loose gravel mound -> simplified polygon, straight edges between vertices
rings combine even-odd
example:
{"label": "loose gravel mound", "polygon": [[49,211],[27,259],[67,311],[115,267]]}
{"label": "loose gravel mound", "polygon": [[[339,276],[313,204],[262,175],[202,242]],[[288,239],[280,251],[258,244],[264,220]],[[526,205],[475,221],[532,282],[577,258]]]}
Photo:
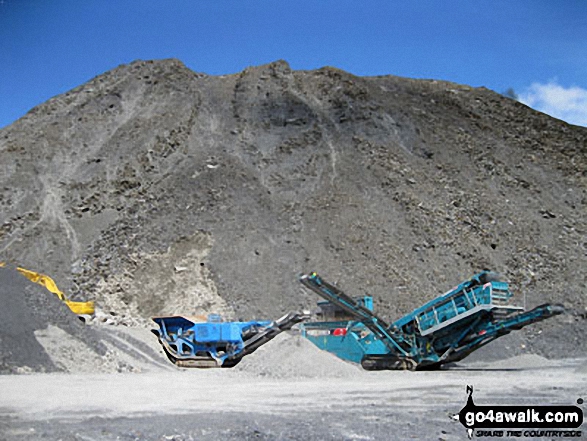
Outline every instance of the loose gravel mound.
{"label": "loose gravel mound", "polygon": [[122,327],[104,327],[84,325],[68,307],[54,295],[41,286],[31,282],[12,268],[0,268],[0,373],[60,372],[81,373],[116,372],[135,372],[169,367],[160,352],[155,339],[146,329],[126,329]]}
{"label": "loose gravel mound", "polygon": [[359,366],[346,362],[327,352],[319,349],[308,340],[297,334],[288,333],[284,332],[250,355],[244,358],[233,370],[257,376],[280,379],[323,378],[350,378],[358,376],[364,373]]}
{"label": "loose gravel mound", "polygon": [[69,309],[65,304],[54,295],[38,284],[32,283],[12,268],[0,268],[0,372],[4,373],[33,371],[38,372],[50,372],[66,370],[63,365],[56,363],[36,337],[37,334],[45,332],[49,329],[58,329],[59,337],[56,344],[61,345],[61,341],[66,338],[82,344],[98,356],[105,355],[106,347],[80,321]]}

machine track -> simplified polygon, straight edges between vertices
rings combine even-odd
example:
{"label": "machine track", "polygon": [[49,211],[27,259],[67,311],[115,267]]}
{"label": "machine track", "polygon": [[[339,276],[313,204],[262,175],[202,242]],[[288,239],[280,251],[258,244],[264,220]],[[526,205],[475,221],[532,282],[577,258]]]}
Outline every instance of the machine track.
{"label": "machine track", "polygon": [[411,358],[400,357],[393,355],[366,355],[361,361],[361,365],[363,369],[371,371],[388,370],[407,370],[414,371],[418,369],[418,364]]}

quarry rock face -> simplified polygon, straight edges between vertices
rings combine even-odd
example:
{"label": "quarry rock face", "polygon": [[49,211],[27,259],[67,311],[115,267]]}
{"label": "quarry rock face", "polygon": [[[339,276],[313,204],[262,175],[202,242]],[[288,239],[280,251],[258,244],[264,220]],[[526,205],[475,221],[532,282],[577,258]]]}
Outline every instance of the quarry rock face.
{"label": "quarry rock face", "polygon": [[102,310],[144,317],[162,314],[221,314],[232,319],[275,318],[290,310],[312,307],[317,299],[296,280],[302,272],[316,270],[350,295],[374,295],[376,311],[394,320],[485,268],[501,273],[528,308],[547,302],[564,303],[569,314],[527,328],[513,341],[512,353],[528,350],[552,357],[584,353],[587,308],[587,129],[556,120],[489,90],[439,81],[406,79],[391,76],[360,77],[329,67],[313,71],[293,71],[283,60],[232,75],[214,76],[193,72],[177,60],[138,61],[117,68],[39,106],[0,133],[0,259],[50,275],[72,299],[93,299]]}

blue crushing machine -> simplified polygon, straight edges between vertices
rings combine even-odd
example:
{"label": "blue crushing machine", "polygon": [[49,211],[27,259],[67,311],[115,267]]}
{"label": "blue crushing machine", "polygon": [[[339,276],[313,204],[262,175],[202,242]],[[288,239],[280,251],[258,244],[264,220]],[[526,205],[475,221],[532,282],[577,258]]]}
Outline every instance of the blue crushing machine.
{"label": "blue crushing machine", "polygon": [[531,324],[565,312],[562,305],[544,304],[526,312],[523,307],[511,305],[512,294],[507,283],[498,280],[494,273],[484,271],[390,324],[374,313],[372,298],[368,296],[356,299],[349,296],[314,273],[303,275],[300,280],[302,284],[326,300],[318,304],[321,310],[320,321],[307,322],[300,325],[303,335],[320,348],[330,352],[345,360],[361,364],[365,370],[407,369],[412,370],[436,369],[445,364],[461,360],[472,352],[502,336]]}
{"label": "blue crushing machine", "polygon": [[306,313],[291,312],[274,321],[221,322],[219,315],[210,315],[207,322],[199,322],[194,319],[183,316],[153,317],[159,328],[152,331],[158,338],[168,358],[176,365],[180,367],[191,367],[206,368],[221,367],[225,368],[234,366],[239,363],[244,356],[250,354],[282,332],[287,330],[308,317]]}

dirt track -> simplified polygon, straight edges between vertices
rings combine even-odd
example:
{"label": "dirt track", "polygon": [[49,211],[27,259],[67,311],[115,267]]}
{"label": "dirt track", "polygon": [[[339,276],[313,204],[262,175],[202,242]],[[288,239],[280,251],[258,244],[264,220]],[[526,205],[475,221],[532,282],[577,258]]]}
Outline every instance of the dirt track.
{"label": "dirt track", "polygon": [[358,372],[355,378],[343,378],[273,379],[231,370],[199,370],[134,374],[104,374],[82,375],[44,374],[0,377],[0,432],[6,440],[189,440],[262,439],[266,440],[309,439],[383,440],[396,439],[429,439],[457,440],[466,439],[465,428],[449,418],[451,414],[458,413],[466,401],[465,385],[474,385],[476,404],[575,404],[578,398],[587,396],[587,372],[584,367],[585,360],[568,360],[539,366],[541,359],[533,355],[493,363],[473,364],[438,372]]}
{"label": "dirt track", "polygon": [[[107,370],[101,365],[77,367],[75,357],[69,359],[54,348],[48,351],[56,365],[71,373],[60,373],[0,376],[0,439],[15,440],[226,440],[257,439],[268,440],[313,440],[466,439],[465,428],[448,417],[459,412],[466,402],[466,385],[474,385],[476,404],[575,404],[578,398],[587,396],[587,371],[584,359],[551,360],[532,354],[494,361],[477,361],[472,357],[449,369],[433,372],[368,372],[318,349],[308,341],[293,333],[281,334],[232,369],[175,369],[164,357],[154,337],[145,329],[116,326],[94,327],[99,334],[111,340],[114,335],[136,348],[134,359],[128,359],[129,369],[122,373],[111,373],[112,359],[103,357]],[[488,358],[486,353],[479,351],[476,358]]]}

